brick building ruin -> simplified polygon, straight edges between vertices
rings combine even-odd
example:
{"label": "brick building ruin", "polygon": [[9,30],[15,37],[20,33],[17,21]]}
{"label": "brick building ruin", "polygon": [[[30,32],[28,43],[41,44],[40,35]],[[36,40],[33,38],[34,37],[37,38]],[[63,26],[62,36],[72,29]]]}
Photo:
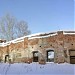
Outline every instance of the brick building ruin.
{"label": "brick building ruin", "polygon": [[0,42],[0,62],[13,62],[11,63],[20,62],[35,62],[44,63],[48,62],[61,63],[67,62],[68,63],[75,64],[75,31],[56,31],[58,32],[46,33],[42,33],[31,35],[26,36],[19,38],[16,39],[11,41],[7,42],[4,41]]}

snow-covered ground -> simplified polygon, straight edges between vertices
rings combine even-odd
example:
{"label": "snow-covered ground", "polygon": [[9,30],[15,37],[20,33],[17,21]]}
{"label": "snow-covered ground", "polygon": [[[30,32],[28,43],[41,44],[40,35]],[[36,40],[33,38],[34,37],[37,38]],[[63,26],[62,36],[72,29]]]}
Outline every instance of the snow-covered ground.
{"label": "snow-covered ground", "polygon": [[0,75],[39,75],[37,74],[41,75],[45,74],[43,75],[74,75],[75,70],[74,72],[75,69],[75,65],[66,63],[62,64],[50,63],[46,63],[48,64],[43,65],[36,63],[26,64],[28,63],[16,63],[12,64],[4,63],[0,63]]}

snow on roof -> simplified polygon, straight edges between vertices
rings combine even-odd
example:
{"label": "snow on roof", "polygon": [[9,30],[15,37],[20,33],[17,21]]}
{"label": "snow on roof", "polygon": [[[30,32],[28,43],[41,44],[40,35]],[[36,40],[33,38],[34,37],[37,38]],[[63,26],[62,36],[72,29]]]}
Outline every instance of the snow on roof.
{"label": "snow on roof", "polygon": [[0,47],[8,46],[7,45],[7,44],[3,42],[4,43],[0,43]]}
{"label": "snow on roof", "polygon": [[[12,40],[8,42],[3,43],[5,42],[1,43],[0,42],[0,46],[4,46],[3,47],[11,44],[12,43],[16,43],[24,41],[24,38],[28,38],[28,40],[36,38],[44,38],[57,35],[58,33],[59,32],[55,32],[49,33],[51,32],[43,33],[45,32],[41,33],[38,33],[25,36]],[[74,34],[75,34],[75,31],[63,31],[63,33],[64,35],[69,34],[69,35]]]}
{"label": "snow on roof", "polygon": [[55,34],[49,34],[45,36],[37,36],[36,38],[36,36],[28,38],[30,41],[30,39],[39,38],[44,38],[57,35],[57,33],[53,33]]}
{"label": "snow on roof", "polygon": [[75,34],[75,31],[63,31],[63,34],[66,35],[66,34],[70,35]]}

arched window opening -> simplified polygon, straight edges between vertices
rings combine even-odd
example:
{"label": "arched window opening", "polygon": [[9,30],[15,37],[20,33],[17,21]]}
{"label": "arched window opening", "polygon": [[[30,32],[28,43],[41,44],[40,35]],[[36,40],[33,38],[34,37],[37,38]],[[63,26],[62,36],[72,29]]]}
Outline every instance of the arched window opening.
{"label": "arched window opening", "polygon": [[54,50],[48,50],[47,53],[47,62],[54,62]]}

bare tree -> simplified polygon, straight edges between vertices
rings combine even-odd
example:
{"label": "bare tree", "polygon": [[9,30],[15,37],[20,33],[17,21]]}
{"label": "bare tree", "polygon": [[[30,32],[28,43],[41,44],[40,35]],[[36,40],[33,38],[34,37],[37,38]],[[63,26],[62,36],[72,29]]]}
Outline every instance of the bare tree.
{"label": "bare tree", "polygon": [[[17,23],[15,28],[17,29],[16,34],[17,32],[17,37],[19,37],[30,34],[31,33],[29,29],[28,31],[28,26],[27,22],[23,21],[21,21]],[[19,33],[19,34],[18,35],[18,33]]]}
{"label": "bare tree", "polygon": [[31,33],[29,29],[28,31],[28,24],[24,21],[22,21],[18,22],[15,17],[11,16],[10,14],[6,14],[5,16],[0,19],[0,38],[2,39],[6,39],[7,41],[12,40],[16,38],[21,37],[27,35]]}

